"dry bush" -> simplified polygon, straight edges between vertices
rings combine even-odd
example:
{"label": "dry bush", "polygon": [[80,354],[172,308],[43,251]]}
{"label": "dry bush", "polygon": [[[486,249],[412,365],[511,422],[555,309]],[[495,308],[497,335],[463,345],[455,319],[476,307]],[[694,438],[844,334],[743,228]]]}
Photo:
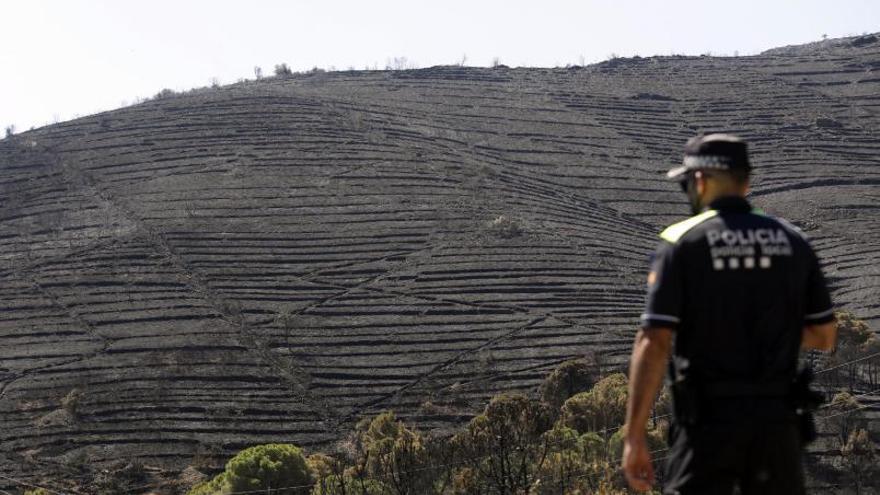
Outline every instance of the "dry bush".
{"label": "dry bush", "polygon": [[598,367],[593,360],[584,358],[562,362],[552,373],[545,378],[539,388],[539,397],[554,410],[558,410],[571,397],[581,392],[587,391],[597,382],[599,373]]}
{"label": "dry bush", "polygon": [[[451,436],[425,436],[408,426],[390,411],[359,421],[335,455],[315,453],[306,458],[299,455],[295,470],[299,478],[312,480],[311,495],[512,495],[598,494],[614,495],[627,493],[618,467],[623,435],[621,431],[626,400],[626,377],[621,374],[611,375],[589,386],[596,376],[592,362],[580,360],[564,363],[545,382],[541,389],[546,401],[515,394],[499,394],[459,432]],[[229,461],[226,471],[213,480],[193,488],[189,495],[219,495],[234,488],[263,489],[271,487],[256,481],[258,476],[244,476],[249,482],[244,485],[236,484],[234,462]],[[649,431],[649,444],[653,449],[662,444],[665,422]],[[559,409],[550,405],[573,393]],[[255,456],[242,451],[236,458]],[[278,488],[284,484],[276,481],[270,485]],[[297,480],[286,480],[287,484],[296,484]]]}
{"label": "dry bush", "polygon": [[68,393],[65,397],[61,399],[61,403],[62,409],[68,413],[73,418],[77,418],[78,416],[81,399],[83,394],[80,389],[75,388]]}
{"label": "dry bush", "polygon": [[523,232],[521,228],[517,222],[504,215],[502,215],[495,218],[487,223],[487,231],[494,236],[505,239],[509,239],[520,236]]}
{"label": "dry bush", "polygon": [[287,77],[292,75],[293,73],[289,66],[285,63],[284,63],[274,65],[274,72],[275,76],[282,77]]}

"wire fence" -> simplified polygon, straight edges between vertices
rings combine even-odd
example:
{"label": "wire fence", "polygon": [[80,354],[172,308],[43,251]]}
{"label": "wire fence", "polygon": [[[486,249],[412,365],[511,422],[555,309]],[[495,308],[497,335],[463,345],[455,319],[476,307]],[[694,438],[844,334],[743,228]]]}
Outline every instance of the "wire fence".
{"label": "wire fence", "polygon": [[[488,454],[479,456],[464,458],[455,462],[429,466],[415,469],[398,471],[397,475],[405,475],[437,469],[457,467],[488,459],[496,454]],[[24,487],[44,490],[52,495],[65,495],[79,492],[67,491],[59,491],[44,485],[39,485],[0,474],[0,479],[4,479]],[[860,405],[852,409],[816,418],[819,421],[853,413],[866,408],[869,405]],[[314,483],[281,487],[270,489],[274,491],[306,489],[313,487]],[[267,493],[267,489],[225,492],[228,495],[240,495],[263,494]],[[596,431],[596,433],[606,433],[619,431],[625,425],[619,425]],[[880,388],[872,391],[853,396],[854,399],[867,397],[880,393]],[[139,493],[143,489],[152,485],[145,485],[126,491],[127,494]],[[655,464],[670,459],[671,455],[653,459]],[[668,447],[650,451],[651,455],[669,450]],[[669,413],[655,417],[658,419],[670,416]],[[831,404],[826,404],[819,409],[831,408]],[[548,447],[559,447],[558,443]],[[586,474],[579,477],[589,476]]]}
{"label": "wire fence", "polygon": [[[492,457],[494,454],[488,454],[480,456],[472,457],[459,460],[455,462],[436,465],[409,470],[403,470],[396,472],[400,475],[414,474],[418,472],[463,466]],[[817,421],[853,413],[866,407],[866,405],[861,405],[849,410],[817,418]],[[227,492],[230,495],[246,495],[266,493],[265,489],[254,490]],[[312,484],[297,485],[276,488],[272,490],[287,490],[306,489],[312,487]],[[880,393],[880,389],[864,393],[852,397],[857,398],[861,398],[874,395]],[[668,460],[672,455],[670,455],[652,459],[655,464]],[[653,456],[655,454],[668,451],[669,447],[665,447],[648,452]],[[608,428],[598,431],[603,432],[616,431],[621,429],[623,425],[612,428]],[[583,478],[591,474],[585,474],[578,477]],[[823,409],[831,406],[827,404],[820,409]],[[664,418],[670,415],[663,415]]]}
{"label": "wire fence", "polygon": [[[66,495],[70,493],[79,493],[74,491],[58,491],[46,486],[30,483],[0,474],[0,479],[4,479],[24,487],[46,490],[50,495]],[[433,466],[407,471],[401,471],[400,474],[412,474],[418,471],[423,471],[447,467],[454,467],[491,457],[492,453],[482,456],[461,460],[454,463]],[[832,371],[879,356],[880,352],[877,352],[815,371],[816,375]],[[850,414],[871,407],[867,404],[861,404],[855,408],[816,418],[816,421],[822,421]],[[613,434],[622,429],[625,425],[622,424],[594,431],[598,434]],[[265,493],[265,490],[244,491],[232,492],[228,495],[243,495]],[[854,396],[854,399],[872,396],[880,392],[880,388]],[[304,489],[313,485],[302,485],[298,486],[282,487],[272,490],[283,490]],[[650,418],[656,420],[668,418],[672,414],[664,414]],[[125,493],[134,493],[139,490],[150,486],[144,486]],[[824,404],[819,410],[829,408],[832,404]],[[668,458],[666,457],[653,460],[659,462]],[[661,452],[669,449],[660,449],[651,453]]]}
{"label": "wire fence", "polygon": [[[401,471],[397,472],[402,475],[409,474],[413,474],[417,472],[442,468],[456,467],[487,459],[495,454],[487,454],[480,456],[467,458],[451,463],[437,465],[433,465],[429,467]],[[860,405],[854,408],[829,415],[823,416],[816,418],[817,422],[844,415],[851,414],[860,410],[865,409],[869,405]],[[229,492],[229,495],[249,495],[253,494],[266,493],[266,489],[257,490]],[[855,399],[873,396],[880,392],[880,388],[860,394],[852,397]],[[619,426],[611,427],[596,431],[596,433],[606,433],[619,431],[625,425],[617,425]],[[279,488],[273,490],[286,490],[305,489],[314,485],[299,485]],[[653,459],[654,463],[659,463],[669,459],[671,455]],[[668,447],[657,449],[650,452],[652,456],[657,453],[668,451]],[[670,417],[670,413],[655,417],[657,419]],[[819,409],[826,409],[833,406],[830,404],[825,404]],[[589,476],[589,474],[579,476],[582,477]]]}

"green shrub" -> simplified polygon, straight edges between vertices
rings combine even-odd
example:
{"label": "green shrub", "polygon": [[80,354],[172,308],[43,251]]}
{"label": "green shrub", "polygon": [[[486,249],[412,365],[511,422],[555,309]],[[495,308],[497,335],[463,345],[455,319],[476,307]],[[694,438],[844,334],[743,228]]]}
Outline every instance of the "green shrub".
{"label": "green shrub", "polygon": [[220,495],[227,486],[225,473],[221,473],[213,479],[197,484],[187,492],[187,495]]}
{"label": "green shrub", "polygon": [[221,495],[227,491],[234,492],[264,490],[268,493],[283,495],[305,494],[310,492],[313,481],[311,471],[300,449],[292,444],[266,444],[249,448],[240,452],[227,463],[225,471],[210,481],[196,485],[189,491],[187,495]]}
{"label": "green shrub", "polygon": [[[227,463],[225,473],[227,482],[232,491],[266,490],[270,489],[274,492],[280,488],[289,487],[300,487],[312,484],[312,476],[301,450],[296,446],[289,444],[267,444],[253,447],[243,450]],[[308,493],[309,490],[298,489],[276,491],[281,494]]]}

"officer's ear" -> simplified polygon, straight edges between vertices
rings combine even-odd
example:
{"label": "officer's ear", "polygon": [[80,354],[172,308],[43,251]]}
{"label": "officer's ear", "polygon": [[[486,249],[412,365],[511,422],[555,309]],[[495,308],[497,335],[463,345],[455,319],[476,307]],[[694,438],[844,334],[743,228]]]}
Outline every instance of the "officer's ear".
{"label": "officer's ear", "polygon": [[695,185],[698,196],[701,196],[705,193],[707,186],[706,182],[708,177],[702,170],[698,170],[694,172]]}

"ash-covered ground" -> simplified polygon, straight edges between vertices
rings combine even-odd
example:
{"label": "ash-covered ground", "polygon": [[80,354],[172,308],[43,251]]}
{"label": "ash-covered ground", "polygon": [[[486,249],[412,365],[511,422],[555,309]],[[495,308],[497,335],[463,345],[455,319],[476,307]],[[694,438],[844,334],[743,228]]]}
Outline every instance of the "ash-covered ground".
{"label": "ash-covered ground", "polygon": [[646,263],[661,227],[688,214],[677,185],[663,181],[663,172],[679,161],[684,140],[698,132],[731,131],[749,140],[756,172],[751,199],[756,205],[793,221],[813,239],[838,304],[876,326],[880,321],[880,39],[868,36],[775,50],[753,57],[671,57],[616,59],[594,66],[548,69],[437,67],[415,71],[310,72],[157,98],[139,105],[30,131],[0,142],[0,471],[28,477],[80,467],[95,469],[119,459],[136,459],[178,471],[200,459],[225,457],[246,446],[274,441],[319,447],[340,438],[359,417],[390,408],[424,430],[459,425],[498,391],[531,391],[548,372],[565,359],[591,354],[610,370],[625,363],[643,301]]}

